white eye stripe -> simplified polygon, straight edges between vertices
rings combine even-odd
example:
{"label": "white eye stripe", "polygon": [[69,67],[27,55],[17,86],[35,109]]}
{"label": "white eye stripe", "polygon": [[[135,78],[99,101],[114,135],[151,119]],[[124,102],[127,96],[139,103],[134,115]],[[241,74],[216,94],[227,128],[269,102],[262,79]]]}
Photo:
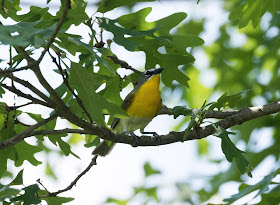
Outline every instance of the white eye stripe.
{"label": "white eye stripe", "polygon": [[145,72],[145,76],[151,76],[153,74],[151,72],[147,71]]}

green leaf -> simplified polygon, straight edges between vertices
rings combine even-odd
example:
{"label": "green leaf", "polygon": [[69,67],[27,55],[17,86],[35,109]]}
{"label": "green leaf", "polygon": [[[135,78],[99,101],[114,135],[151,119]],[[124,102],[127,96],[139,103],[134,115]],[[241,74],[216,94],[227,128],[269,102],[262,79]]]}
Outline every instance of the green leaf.
{"label": "green leaf", "polygon": [[14,149],[10,148],[12,147],[6,147],[8,148],[0,149],[0,176],[1,178],[5,173],[7,170],[7,161],[12,155],[13,157],[11,158],[15,158],[15,153]]}
{"label": "green leaf", "polygon": [[23,174],[23,170],[21,170],[17,175],[14,180],[9,184],[12,185],[22,185],[23,184],[23,180],[22,176]]}
{"label": "green leaf", "polygon": [[184,136],[182,141],[185,141],[186,140],[188,135],[191,130],[197,123],[197,118],[196,120],[197,116],[193,115],[191,118],[191,120],[188,125],[184,132],[185,132],[184,135]]}
{"label": "green leaf", "polygon": [[122,200],[116,199],[109,197],[108,199],[107,197],[106,203],[113,203],[119,205],[125,205],[130,201],[128,200]]}
{"label": "green leaf", "polygon": [[100,138],[98,136],[94,135],[86,135],[85,142],[86,140],[86,144],[84,146],[88,148],[94,146],[96,146],[100,144]]}
{"label": "green leaf", "polygon": [[[158,20],[153,22],[148,22],[145,20],[148,15],[151,11],[150,6],[134,13],[122,16],[117,19],[119,24],[123,26],[125,29],[129,29],[133,28],[139,31],[147,30],[155,28],[159,28],[153,34],[158,38],[148,38],[140,36],[134,36],[127,39],[138,44],[139,44],[138,49],[140,51],[144,51],[146,55],[146,63],[145,68],[147,69],[155,67],[156,65],[160,65],[161,67],[165,67],[165,69],[162,73],[162,81],[166,86],[171,87],[173,79],[183,85],[188,86],[188,82],[189,78],[183,73],[178,69],[178,66],[193,63],[195,59],[186,51],[187,46],[188,47],[198,46],[203,44],[203,40],[196,36],[188,34],[174,35],[170,35],[170,30],[179,24],[183,20],[187,17],[187,13],[176,13],[164,18]],[[161,47],[164,47],[166,53],[163,52],[161,53],[157,50]]]}
{"label": "green leaf", "polygon": [[210,106],[208,105],[212,103],[206,104],[206,102],[205,100],[201,108],[194,112],[194,110],[192,111],[193,113],[191,117],[191,121],[189,122],[188,126],[185,130],[184,136],[182,141],[185,141],[186,140],[189,133],[194,126],[199,123],[201,124],[202,120],[204,119],[201,115],[202,111],[208,106]]}
{"label": "green leaf", "polygon": [[146,162],[144,165],[145,177],[152,176],[150,175],[160,174],[160,171],[153,168],[150,164],[151,163]]}
{"label": "green leaf", "polygon": [[140,2],[147,2],[156,1],[154,0],[102,0],[102,2],[99,6],[97,11],[103,13],[107,12],[108,11],[113,10],[115,8],[122,6],[127,6],[133,3]]}
{"label": "green leaf", "polygon": [[188,55],[191,57],[192,57],[186,50],[186,48],[191,47],[195,47],[200,46],[204,44],[204,41],[200,38],[197,36],[190,34],[178,34],[176,35],[172,35],[172,41],[171,39],[172,46],[168,47],[166,47],[166,52],[169,54],[181,54]]}
{"label": "green leaf", "polygon": [[232,162],[234,158],[236,163],[236,164],[241,174],[245,174],[243,173],[247,172],[248,176],[252,177],[252,175],[250,171],[252,169],[252,165],[244,158],[243,154],[244,152],[238,149],[231,141],[228,135],[229,134],[234,134],[236,133],[228,132],[224,129],[220,127],[216,127],[213,123],[214,128],[215,126],[216,132],[215,131],[214,135],[222,139],[221,144],[222,150],[225,155],[227,160],[230,162]]}
{"label": "green leaf", "polygon": [[155,35],[159,37],[162,36],[171,36],[170,34],[170,30],[180,23],[182,21],[187,17],[187,14],[182,12],[176,13],[173,14],[164,18],[152,22],[148,22],[145,20],[150,12],[152,11],[152,7],[148,7],[140,10],[134,13],[129,14],[125,15],[122,16],[117,19],[119,24],[123,26],[124,28],[128,29],[135,28],[135,30],[141,31],[145,31],[154,29],[155,28],[159,28],[155,31]]}
{"label": "green leaf", "polygon": [[274,178],[275,172],[273,172],[263,178],[261,181],[254,185],[250,186],[245,186],[246,188],[242,190],[240,190],[238,194],[233,195],[229,198],[224,199],[224,201],[231,203],[232,203],[237,200],[244,196],[245,196],[250,193],[256,190],[259,190],[257,194],[254,197],[254,198],[262,194],[269,189],[268,185],[270,184],[272,179]]}
{"label": "green leaf", "polygon": [[280,200],[280,185],[278,185],[269,192],[265,194],[262,194],[262,201],[258,203],[260,204],[258,205],[264,205],[277,204]]}
{"label": "green leaf", "polygon": [[[46,17],[47,14],[49,9],[48,7],[46,8],[42,8],[34,6],[30,6],[30,11],[27,13],[22,15],[18,15],[19,21],[24,22],[33,22],[38,21],[44,18],[44,16]],[[49,18],[51,16],[49,13],[50,16],[47,16]],[[46,28],[46,25],[43,26]]]}
{"label": "green leaf", "polygon": [[209,142],[205,139],[202,139],[198,140],[198,154],[201,155],[207,156],[209,152]]}
{"label": "green leaf", "polygon": [[176,106],[172,109],[174,113],[174,118],[175,120],[178,116],[182,115],[186,116],[190,116],[190,115],[194,114],[193,111],[194,110],[185,106]]}
{"label": "green leaf", "polygon": [[45,173],[46,175],[51,177],[56,180],[57,180],[57,177],[53,171],[52,168],[48,162],[46,164]]}
{"label": "green leaf", "polygon": [[67,134],[58,134],[56,135],[52,135],[48,137],[51,142],[55,145],[59,145],[60,148],[62,152],[65,156],[69,156],[67,155],[71,154],[76,157],[78,158],[80,157],[71,151],[71,147],[70,144],[62,140],[61,138],[67,136]]}
{"label": "green leaf", "polygon": [[8,198],[12,198],[14,196],[18,195],[21,190],[17,189],[10,188],[11,186],[16,185],[21,185],[23,184],[22,173],[23,175],[23,170],[21,170],[17,175],[14,180],[10,183],[6,185],[2,185],[0,182],[0,201],[2,201]]}
{"label": "green leaf", "polygon": [[225,92],[217,101],[218,102],[213,102],[211,106],[210,105],[209,110],[214,110],[212,109],[217,108],[220,112],[221,108],[226,108],[227,106],[231,108],[235,108],[236,107],[238,102],[241,98],[241,96],[246,94],[249,90],[244,90],[244,91],[237,93],[233,95],[227,95],[228,93],[228,91]]}
{"label": "green leaf", "polygon": [[135,194],[143,193],[147,195],[148,197],[152,197],[150,198],[157,200],[155,201],[159,201],[157,194],[158,187],[152,187],[148,188],[144,187],[136,187],[134,193],[135,191]]}
{"label": "green leaf", "polygon": [[277,12],[280,11],[280,2],[271,0],[266,1],[260,0],[246,0],[246,2],[242,4],[237,7],[230,13],[229,18],[230,20],[239,19],[239,28],[243,28],[250,22],[248,21],[252,21],[254,28],[256,28],[262,16],[269,10],[272,14]]}
{"label": "green leaf", "polygon": [[16,196],[20,193],[21,190],[19,189],[10,188],[10,186],[8,185],[1,185],[0,183],[0,201],[1,201],[5,200],[10,199]]}
{"label": "green leaf", "polygon": [[100,92],[101,95],[115,104],[119,106],[121,106],[123,100],[122,99],[120,96],[120,79],[116,78],[112,78],[111,80],[106,81],[106,86],[104,90]]}
{"label": "green leaf", "polygon": [[64,48],[74,56],[77,52],[81,52],[80,58],[81,62],[80,63],[82,64],[86,62],[86,67],[88,67],[90,63],[91,65],[92,66],[94,61],[97,60],[99,64],[103,65],[104,67],[110,71],[111,76],[116,76],[115,71],[109,64],[94,51],[95,49],[93,46],[82,42],[82,37],[78,35],[68,34],[69,33],[65,33],[61,34],[58,34],[59,40],[54,41],[62,48]]}
{"label": "green leaf", "polygon": [[11,17],[13,20],[18,21],[18,17],[17,12],[21,10],[21,8],[19,6],[19,0],[11,0],[9,1],[4,1],[2,2],[0,12],[1,16],[3,16],[6,20],[9,17]]}
{"label": "green leaf", "polygon": [[[74,25],[78,26],[79,25],[85,21],[89,19],[89,18],[85,10],[87,6],[87,2],[83,0],[75,0],[74,2],[71,0],[71,8],[68,12],[67,17],[63,23],[61,30],[62,29],[67,30],[70,26]],[[63,11],[65,7],[66,1],[61,1],[61,6],[59,11],[57,12],[55,17],[54,18],[57,22],[60,18],[62,14],[63,16]]]}
{"label": "green leaf", "polygon": [[[6,26],[0,25],[0,41],[2,44],[16,46],[20,46],[25,47],[29,45],[32,45],[38,48],[48,40],[51,36],[56,26],[56,25],[50,26],[52,27],[42,29],[40,28],[35,28],[36,24],[37,25],[38,21],[36,22],[21,22],[14,25],[8,25]],[[16,31],[18,31],[16,35],[10,36]]]}
{"label": "green leaf", "polygon": [[[14,115],[19,112],[15,112],[17,113],[11,112],[7,112],[6,110],[6,106],[8,106],[4,103],[0,103],[0,142],[4,141],[12,137],[16,134],[14,123]],[[5,173],[7,169],[7,160],[10,159],[16,161],[17,159],[17,153],[14,147],[13,146],[9,146],[2,149],[0,149],[0,177],[2,177]]]}
{"label": "green leaf", "polygon": [[[45,197],[41,199],[45,201],[46,201],[48,205],[62,205],[62,204],[70,202],[74,200],[74,198],[68,197],[61,197],[55,196],[57,197]],[[44,190],[39,190],[38,193],[39,196],[46,196],[48,193]]]}
{"label": "green leaf", "polygon": [[[1,86],[0,88],[0,98],[4,97],[3,96],[4,93],[5,95],[5,91]],[[1,80],[1,75],[0,78]]]}
{"label": "green leaf", "polygon": [[27,143],[24,140],[14,145],[15,151],[16,149],[17,157],[15,161],[15,166],[21,166],[25,160],[26,160],[32,164],[34,166],[36,166],[42,163],[42,162],[39,161],[34,157],[35,153],[39,152],[43,150],[44,149],[38,146],[34,146]]}
{"label": "green leaf", "polygon": [[37,184],[33,184],[33,185],[28,186],[22,189],[26,192],[22,195],[11,199],[11,201],[23,201],[23,205],[29,205],[38,204],[42,201],[36,196],[38,189],[39,191],[39,188]]}
{"label": "green leaf", "polygon": [[[53,130],[55,128],[56,124],[56,118],[52,120],[46,124],[45,124],[41,126],[40,125],[40,129],[46,129]],[[27,112],[26,114],[27,114],[33,119],[37,122],[41,122],[41,121],[45,120],[40,114],[36,114]]]}
{"label": "green leaf", "polygon": [[152,29],[143,31],[138,31],[134,29],[130,28],[128,29],[117,26],[116,23],[118,23],[118,20],[113,20],[106,18],[102,17],[97,19],[101,22],[99,26],[110,32],[114,35],[114,42],[122,46],[128,50],[130,51],[134,51],[136,47],[142,45],[129,40],[129,38],[125,38],[125,35],[134,36],[134,37],[138,37],[142,36],[143,37],[147,36],[155,38],[154,33],[157,29],[158,28],[153,27]]}
{"label": "green leaf", "polygon": [[71,78],[71,84],[75,86],[77,89],[79,97],[82,99],[84,105],[94,121],[95,121],[100,125],[104,126],[105,124],[104,117],[104,113],[109,114],[116,117],[127,117],[126,112],[119,107],[97,93],[94,91],[103,83],[104,83],[107,77],[96,74],[89,74],[80,64],[72,63],[70,72]]}

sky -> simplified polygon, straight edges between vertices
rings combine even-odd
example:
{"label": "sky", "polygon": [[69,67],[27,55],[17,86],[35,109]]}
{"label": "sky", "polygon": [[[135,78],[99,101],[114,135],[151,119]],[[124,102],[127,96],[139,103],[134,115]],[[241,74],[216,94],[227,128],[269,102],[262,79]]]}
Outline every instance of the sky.
{"label": "sky", "polygon": [[[196,157],[197,153],[197,143],[195,140],[184,143],[180,142],[168,145],[156,147],[140,147],[134,148],[128,145],[120,144],[116,145],[111,154],[104,158],[98,158],[97,163],[87,174],[80,179],[75,187],[61,195],[76,198],[73,202],[67,203],[70,205],[81,204],[85,205],[102,204],[107,197],[125,198],[130,196],[134,187],[143,184],[144,175],[143,166],[144,162],[149,162],[153,167],[162,171],[161,175],[147,182],[151,184],[163,184],[166,188],[159,193],[163,199],[168,199],[175,193],[172,184],[181,181],[190,181],[197,189],[205,185],[205,181],[210,176],[223,168],[224,170],[230,165],[226,163],[220,167],[216,167],[210,164],[207,160]],[[206,17],[207,21],[206,26],[206,31],[201,37],[207,46],[217,39],[218,31],[218,26],[228,20],[228,14],[221,9],[221,1],[214,1],[210,3],[206,1],[202,1],[198,4],[194,1],[160,1],[149,3],[139,3],[133,9],[134,12],[146,7],[154,8],[146,20],[149,21],[154,21],[177,12],[186,12],[188,15],[187,19],[199,18]],[[44,176],[45,169],[45,165],[34,167],[28,163],[24,162],[24,182],[26,186],[35,183],[39,177],[46,188],[50,191],[56,191],[65,187],[90,163],[92,156],[91,154],[92,150],[84,147],[82,141],[76,146],[74,146],[72,151],[78,155],[80,160],[72,156],[66,157],[62,157],[52,153],[47,159],[45,155],[41,153],[36,154],[36,158],[40,161],[48,161],[51,165],[55,167],[54,171],[57,176],[58,180],[56,181]],[[182,119],[180,117],[175,119],[171,116],[157,116],[145,129],[160,134],[166,134],[171,131],[176,124]],[[143,68],[145,64],[145,57],[143,53],[137,52],[132,53],[114,45],[113,48],[118,57],[126,62],[133,67],[139,69]],[[201,78],[203,79],[210,76],[211,80],[206,81],[205,86],[212,86],[215,81],[215,72],[207,70],[208,61],[202,52],[197,52],[194,57],[201,60],[195,62],[195,66],[201,71]],[[61,84],[61,80],[58,75],[54,75],[47,70],[42,69],[44,75],[54,88]],[[211,142],[211,146],[217,147],[215,155],[219,158],[224,156],[220,148],[220,139],[210,136]],[[227,197],[237,192],[238,188],[237,184],[228,184],[223,192]],[[118,8],[107,13],[105,17],[116,18],[127,11]],[[176,99],[176,93],[172,93],[170,98],[175,100],[162,102],[169,107],[173,107],[177,105],[181,102]],[[79,27],[72,27],[69,31],[80,35],[88,32],[85,28]],[[64,120],[60,120],[56,128],[62,128],[68,124]],[[42,63],[42,68],[49,66],[50,58],[45,58]],[[25,71],[23,75],[28,79],[31,80],[33,76],[32,72]],[[8,93],[3,100],[7,100],[13,103],[15,99]],[[96,8],[90,7],[87,14],[95,14]],[[32,111],[41,112],[41,107],[32,107]],[[2,58],[8,57],[6,52],[1,51]],[[123,99],[130,90],[125,90],[122,94]],[[215,202],[221,202],[222,198],[218,195]],[[17,104],[22,104],[21,99],[16,98]],[[32,81],[33,85],[40,86],[40,83]],[[46,140],[47,145],[54,148],[52,144]],[[31,139],[26,139],[30,143],[36,143]],[[48,117],[48,110],[45,110],[45,117]],[[130,204],[139,204],[139,201],[135,201]],[[55,7],[52,7],[52,11],[55,12]],[[26,12],[25,8],[22,13]]]}

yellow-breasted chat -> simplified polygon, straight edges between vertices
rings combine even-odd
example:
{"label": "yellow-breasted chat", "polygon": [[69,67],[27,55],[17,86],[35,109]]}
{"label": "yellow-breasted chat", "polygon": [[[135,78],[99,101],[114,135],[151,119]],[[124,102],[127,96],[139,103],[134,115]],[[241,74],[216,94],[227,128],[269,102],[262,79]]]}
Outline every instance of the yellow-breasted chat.
{"label": "yellow-breasted chat", "polygon": [[[153,68],[145,71],[141,76],[137,84],[133,90],[126,96],[121,106],[122,109],[125,110],[129,117],[130,118],[125,119],[115,118],[112,123],[111,128],[115,131],[119,133],[127,132],[131,132],[140,129],[140,133],[145,133],[144,129],[149,123],[159,112],[162,106],[162,102],[159,89],[160,78],[160,74],[164,68]],[[108,141],[105,140],[96,147],[92,154],[95,155],[106,156],[111,150],[115,144],[114,142]]]}

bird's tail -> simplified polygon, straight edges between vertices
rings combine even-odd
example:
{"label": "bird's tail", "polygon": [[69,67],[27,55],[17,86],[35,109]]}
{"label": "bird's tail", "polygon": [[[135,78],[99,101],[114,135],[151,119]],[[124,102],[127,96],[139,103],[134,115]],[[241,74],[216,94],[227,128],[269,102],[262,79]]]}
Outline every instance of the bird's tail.
{"label": "bird's tail", "polygon": [[109,154],[113,148],[115,144],[116,143],[109,141],[105,140],[99,144],[93,151],[92,154],[94,155],[105,156]]}

